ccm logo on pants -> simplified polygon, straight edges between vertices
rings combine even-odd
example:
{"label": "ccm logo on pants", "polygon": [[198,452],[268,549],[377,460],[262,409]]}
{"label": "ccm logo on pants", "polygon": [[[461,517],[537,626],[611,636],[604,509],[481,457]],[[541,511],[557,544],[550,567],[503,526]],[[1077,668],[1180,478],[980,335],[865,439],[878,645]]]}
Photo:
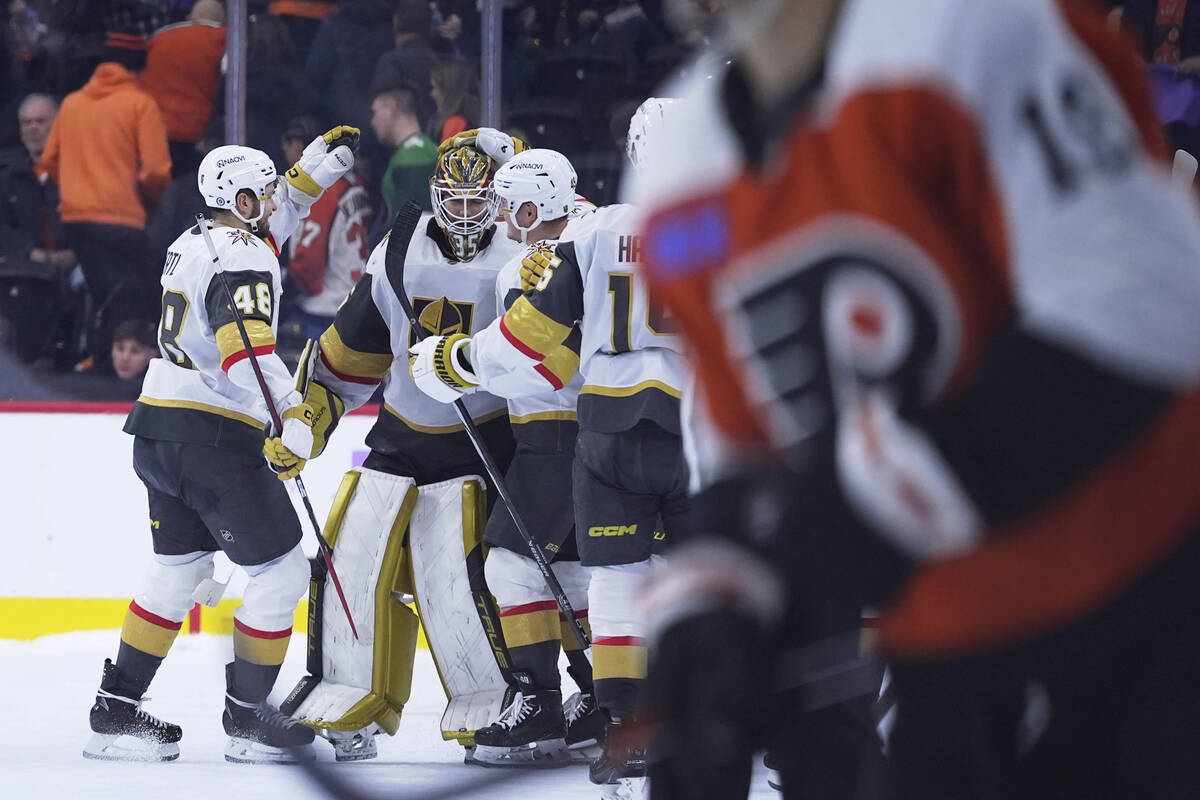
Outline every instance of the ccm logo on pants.
{"label": "ccm logo on pants", "polygon": [[629,526],[618,525],[606,526],[593,526],[588,529],[588,536],[593,537],[632,535],[637,534],[637,524]]}

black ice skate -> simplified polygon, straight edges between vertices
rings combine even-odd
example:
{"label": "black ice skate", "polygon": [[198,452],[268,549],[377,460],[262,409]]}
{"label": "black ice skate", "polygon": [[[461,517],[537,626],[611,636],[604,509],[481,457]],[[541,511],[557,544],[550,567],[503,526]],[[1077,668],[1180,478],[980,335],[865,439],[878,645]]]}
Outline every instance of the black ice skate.
{"label": "black ice skate", "polygon": [[142,701],[120,694],[118,688],[119,672],[111,660],[106,659],[100,688],[90,712],[90,725],[93,735],[82,752],[86,758],[119,761],[170,761],[179,757],[178,743],[182,737],[181,728],[152,716],[141,709]]}
{"label": "black ice skate", "polygon": [[644,748],[631,739],[629,727],[621,721],[615,719],[606,726],[602,753],[589,766],[589,780],[604,787],[602,795],[605,800],[638,800],[646,795],[646,764]]}
{"label": "black ice skate", "polygon": [[225,731],[229,736],[225,752],[225,760],[236,763],[295,763],[301,760],[312,760],[316,757],[312,746],[314,731],[283,714],[264,700],[257,701],[247,700],[245,691],[240,691],[235,681],[235,663],[226,666],[227,686],[225,709],[222,719]]}
{"label": "black ice skate", "polygon": [[565,744],[566,724],[561,705],[561,692],[556,690],[543,690],[529,693],[518,690],[513,695],[510,704],[504,709],[496,722],[475,732],[475,752],[469,756],[469,762],[486,766],[544,767],[558,767],[570,763],[570,757]]}
{"label": "black ice skate", "polygon": [[593,694],[576,692],[565,703],[563,709],[567,725],[565,741],[573,760],[579,762],[589,762],[599,756],[607,718],[597,705]]}

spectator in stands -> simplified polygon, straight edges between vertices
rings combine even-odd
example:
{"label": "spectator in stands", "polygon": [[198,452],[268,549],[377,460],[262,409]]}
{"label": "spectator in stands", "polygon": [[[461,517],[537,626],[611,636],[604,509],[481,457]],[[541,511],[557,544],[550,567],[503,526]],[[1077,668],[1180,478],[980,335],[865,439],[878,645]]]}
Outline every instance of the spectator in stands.
{"label": "spectator in stands", "polygon": [[[298,323],[303,339],[317,339],[333,321],[337,310],[363,272],[370,250],[368,243],[371,209],[367,193],[359,176],[352,171],[328,188],[311,208],[296,234],[290,238],[287,277],[297,291],[291,293],[296,307],[290,316]],[[299,161],[303,148],[323,130],[314,118],[300,117],[290,122],[283,138],[283,148],[287,161]]]}
{"label": "spectator in stands", "polygon": [[142,378],[149,364],[150,360],[158,355],[157,328],[154,322],[146,320],[126,320],[114,328],[110,357],[113,371],[117,377],[124,381],[137,381],[140,388]]}
{"label": "spectator in stands", "polygon": [[221,62],[225,48],[224,7],[219,0],[197,0],[186,21],[160,29],[149,40],[146,67],[141,78],[141,85],[158,103],[166,127],[174,176],[194,174],[201,158],[196,148],[212,112],[221,77]]}
{"label": "spectator in stands", "polygon": [[[151,215],[147,228],[148,243],[150,250],[151,264],[162,263],[167,249],[180,233],[194,223],[195,214],[207,211],[207,207],[198,191],[195,171],[173,178],[165,193],[161,202]],[[194,145],[197,156],[201,159],[211,150],[225,142],[224,117],[212,116],[199,142]]]}
{"label": "spectator in stands", "polygon": [[429,129],[431,137],[439,143],[466,130],[479,126],[480,106],[477,68],[474,63],[460,60],[441,61],[434,67],[431,76],[431,92],[436,108],[435,115]]}
{"label": "spectator in stands", "polygon": [[0,152],[0,309],[13,326],[14,351],[23,362],[32,362],[53,346],[58,350],[68,349],[79,322],[73,315],[79,311],[80,299],[71,289],[68,274],[76,265],[75,253],[69,248],[58,210],[59,198],[56,186],[40,162],[58,107],[52,97],[32,93],[19,105],[18,116],[22,146]]}
{"label": "spectator in stands", "polygon": [[430,89],[430,75],[438,59],[429,42],[432,17],[429,4],[424,0],[399,0],[399,5],[393,19],[394,47],[382,55],[376,65],[372,82],[372,87],[380,87],[394,84],[402,80],[409,81],[420,90],[420,116],[424,119],[431,118],[434,112],[434,105]]}
{"label": "spectator in stands", "polygon": [[18,62],[8,26],[0,26],[0,149],[16,146],[19,142],[19,134],[15,122],[17,105],[24,94],[24,74]]}
{"label": "spectator in stands", "polygon": [[393,46],[392,21],[392,7],[383,0],[342,0],[337,10],[322,20],[305,63],[305,70],[320,99],[322,116],[333,119],[364,128],[369,116],[373,74],[379,58]]}
{"label": "spectator in stands", "polygon": [[390,225],[397,211],[406,200],[412,200],[427,211],[431,210],[429,183],[437,158],[437,145],[422,131],[418,113],[418,93],[410,83],[403,82],[377,90],[371,104],[371,126],[379,140],[393,151],[382,181],[382,191],[387,207],[386,225]]}
{"label": "spectator in stands", "polygon": [[462,58],[478,58],[480,51],[480,12],[475,0],[435,0],[429,4],[433,12],[433,37],[432,42],[434,50],[443,57]]}
{"label": "spectator in stands", "polygon": [[299,52],[306,53],[310,50],[321,21],[337,9],[337,3],[324,0],[271,0],[267,7],[270,15],[276,17],[285,23]]}
{"label": "spectator in stands", "polygon": [[111,32],[106,39],[104,58],[85,87],[67,96],[51,129],[42,160],[60,189],[62,217],[94,302],[96,314],[88,340],[93,363],[107,359],[113,324],[126,319],[158,316],[158,282],[155,270],[149,265],[146,234],[147,205],[159,202],[170,180],[170,160],[165,129],[157,104],[137,83],[136,75],[145,65],[145,41],[138,35]]}
{"label": "spectator in stands", "polygon": [[[1200,91],[1194,80],[1200,73],[1200,0],[1126,0],[1122,5],[1122,24],[1140,39],[1143,55],[1151,67],[1155,91],[1166,88],[1171,91],[1181,90],[1180,81],[1193,84],[1193,91]],[[1195,125],[1194,115],[1182,113],[1183,108],[1165,109],[1160,103],[1159,110],[1173,147],[1200,155],[1200,130]]]}
{"label": "spectator in stands", "polygon": [[269,15],[258,15],[249,23],[247,35],[247,64],[254,66],[246,74],[246,99],[247,145],[268,153],[281,173],[292,165],[285,162],[279,145],[286,122],[296,116],[314,114],[318,106],[315,91],[302,68],[302,57],[297,51],[286,24],[276,17]]}

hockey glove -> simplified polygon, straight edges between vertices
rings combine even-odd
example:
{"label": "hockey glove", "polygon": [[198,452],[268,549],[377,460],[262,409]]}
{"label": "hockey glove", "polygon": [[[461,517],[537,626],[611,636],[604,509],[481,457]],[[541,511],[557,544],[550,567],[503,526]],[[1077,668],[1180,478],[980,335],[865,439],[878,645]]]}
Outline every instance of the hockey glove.
{"label": "hockey glove", "polygon": [[269,438],[264,443],[263,453],[269,464],[282,482],[294,477],[303,469],[312,454],[314,443],[314,438],[312,429],[314,417],[313,409],[306,403],[301,403],[282,413],[283,431],[281,436]]}
{"label": "hockey glove", "polygon": [[354,167],[354,154],[360,134],[359,129],[348,126],[338,126],[313,140],[304,150],[299,161],[285,173],[290,200],[305,208],[310,207],[325,190]]}
{"label": "hockey glove", "polygon": [[312,426],[313,442],[311,458],[315,458],[321,454],[327,445],[328,439],[337,426],[345,410],[345,404],[339,396],[323,384],[313,379],[314,367],[320,351],[319,344],[316,340],[308,340],[297,366],[295,387],[313,411],[313,422]]}
{"label": "hockey glove", "polygon": [[474,390],[478,382],[466,357],[465,349],[471,338],[463,334],[453,334],[448,336],[427,337],[410,348],[410,372],[417,387],[427,395],[442,403],[452,403],[461,396]]}
{"label": "hockey glove", "polygon": [[523,292],[534,290],[540,291],[545,289],[553,275],[554,269],[562,263],[562,259],[554,254],[554,245],[550,243],[538,243],[533,249],[522,261],[520,267],[521,288]]}
{"label": "hockey glove", "polygon": [[439,158],[452,150],[465,146],[470,146],[490,157],[497,166],[503,165],[515,155],[528,149],[528,144],[497,129],[484,127],[464,131],[443,141],[438,150]]}

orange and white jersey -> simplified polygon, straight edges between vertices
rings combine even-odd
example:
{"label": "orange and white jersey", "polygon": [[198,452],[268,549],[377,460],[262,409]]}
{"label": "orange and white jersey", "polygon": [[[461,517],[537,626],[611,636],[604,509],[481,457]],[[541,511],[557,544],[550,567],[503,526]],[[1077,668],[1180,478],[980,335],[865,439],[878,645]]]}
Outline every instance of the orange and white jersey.
{"label": "orange and white jersey", "polygon": [[673,313],[695,359],[703,431],[689,446],[695,473],[714,481],[767,451],[828,470],[856,515],[892,546],[923,562],[884,619],[884,641],[895,654],[952,654],[1050,629],[1093,609],[1141,576],[1200,523],[1200,489],[1190,477],[1200,470],[1200,451],[1179,445],[1200,435],[1200,229],[1192,197],[1172,186],[1160,133],[1136,56],[1086,3],[1065,0],[845,0],[818,80],[782,121],[761,122],[742,72],[714,64],[672,93],[682,98],[633,181],[630,200],[645,210],[643,251],[649,282]]}

